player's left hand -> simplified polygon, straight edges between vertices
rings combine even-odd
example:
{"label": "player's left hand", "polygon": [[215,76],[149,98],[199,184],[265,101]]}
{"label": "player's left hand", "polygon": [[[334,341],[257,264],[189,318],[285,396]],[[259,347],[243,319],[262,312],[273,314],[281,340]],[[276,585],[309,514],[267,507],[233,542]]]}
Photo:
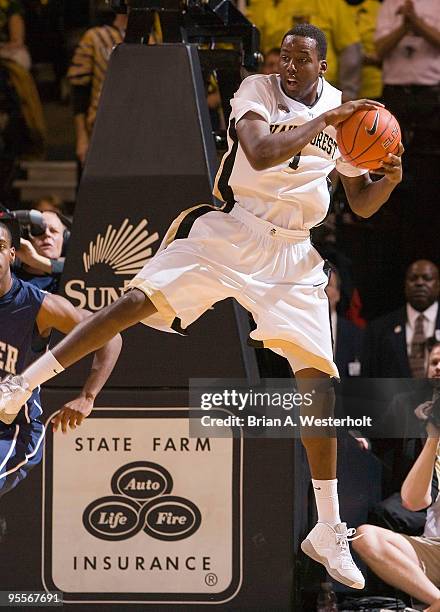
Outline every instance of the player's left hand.
{"label": "player's left hand", "polygon": [[397,184],[402,181],[402,166],[401,157],[404,151],[403,143],[399,143],[399,148],[396,154],[388,154],[386,158],[382,161],[380,169],[374,171],[375,174],[379,174],[387,178],[391,183]]}
{"label": "player's left hand", "polygon": [[80,426],[86,417],[90,415],[94,405],[93,400],[84,396],[80,396],[66,403],[52,420],[53,433],[57,431],[60,425],[62,433],[67,433],[69,427],[73,430],[78,426]]}

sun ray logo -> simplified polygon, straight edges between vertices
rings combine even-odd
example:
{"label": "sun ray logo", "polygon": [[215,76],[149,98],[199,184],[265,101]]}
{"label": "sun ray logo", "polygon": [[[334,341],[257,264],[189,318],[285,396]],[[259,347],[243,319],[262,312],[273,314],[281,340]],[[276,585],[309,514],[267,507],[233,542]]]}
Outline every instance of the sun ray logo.
{"label": "sun ray logo", "polygon": [[147,228],[148,221],[144,219],[135,227],[125,218],[118,230],[109,224],[104,235],[98,234],[95,240],[90,242],[88,251],[83,253],[83,261],[85,272],[88,273],[93,266],[99,263],[104,263],[110,266],[116,275],[129,275],[136,274],[142,269],[146,262],[152,255],[152,246],[159,238],[158,232],[149,235]]}

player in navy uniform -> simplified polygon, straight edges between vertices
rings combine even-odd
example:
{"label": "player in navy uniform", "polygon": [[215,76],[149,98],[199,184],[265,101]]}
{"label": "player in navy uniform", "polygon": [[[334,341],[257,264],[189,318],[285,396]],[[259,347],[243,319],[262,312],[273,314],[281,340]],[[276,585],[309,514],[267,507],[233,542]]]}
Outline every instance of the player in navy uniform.
{"label": "player in navy uniform", "polygon": [[[115,334],[138,322],[169,331],[184,329],[220,300],[231,296],[251,312],[257,325],[250,337],[287,358],[294,372],[302,395],[316,391],[309,414],[318,417],[332,417],[335,393],[330,378],[339,376],[333,358],[324,262],[311,243],[309,230],[324,219],[330,203],[326,177],[337,167],[351,207],[356,214],[368,218],[383,205],[402,178],[401,155],[388,155],[382,166],[383,178],[371,181],[368,172],[350,166],[342,160],[336,142],[336,127],[356,111],[375,109],[381,104],[368,100],[351,101],[341,105],[341,93],[325,81],[326,63],[326,41],[323,32],[310,24],[302,24],[287,32],[282,43],[279,75],[253,75],[245,79],[231,101],[232,111],[228,133],[229,145],[217,176],[215,193],[225,202],[223,210],[207,205],[195,207],[182,213],[172,225],[159,250],[131,282],[127,294],[82,324],[50,352],[25,371],[19,385],[10,385],[0,398],[0,409],[12,412],[19,410],[30,391],[96,348]],[[364,578],[350,556],[349,541],[354,533],[340,518],[336,473],[337,444],[334,429],[321,427],[302,436],[312,475],[319,521],[301,545],[304,552],[324,565],[333,578],[355,588],[364,588]]]}
{"label": "player in navy uniform", "polygon": [[[12,380],[46,350],[52,328],[67,333],[90,313],[74,308],[66,299],[43,292],[38,288],[13,276],[10,269],[15,257],[11,231],[6,225],[0,222],[0,377],[10,376]],[[45,429],[42,418],[42,410],[39,393],[40,388],[36,387],[18,415],[5,415],[0,424],[0,496],[16,486],[41,459]],[[121,346],[121,337],[116,337],[96,352],[91,373],[80,395],[63,406],[53,421],[55,431],[60,426],[65,433],[69,424],[72,429],[80,424],[93,408],[94,399],[108,378],[118,358]]]}

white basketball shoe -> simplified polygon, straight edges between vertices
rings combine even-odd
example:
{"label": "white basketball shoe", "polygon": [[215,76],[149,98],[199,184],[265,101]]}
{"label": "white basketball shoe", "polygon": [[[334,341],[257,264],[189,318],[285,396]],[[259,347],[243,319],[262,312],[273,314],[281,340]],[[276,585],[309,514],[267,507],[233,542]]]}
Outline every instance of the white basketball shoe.
{"label": "white basketball shoe", "polygon": [[365,585],[364,577],[354,562],[350,553],[349,542],[362,536],[353,537],[357,531],[353,528],[347,529],[346,523],[339,523],[333,527],[326,523],[322,523],[318,522],[302,543],[301,546],[302,551],[314,560],[323,564],[331,577],[337,581],[352,588],[359,589],[363,589]]}
{"label": "white basketball shoe", "polygon": [[29,385],[22,376],[14,376],[8,375],[4,380],[0,381],[0,420],[6,424],[11,424],[15,419],[21,408],[32,395],[32,391],[29,387]]}

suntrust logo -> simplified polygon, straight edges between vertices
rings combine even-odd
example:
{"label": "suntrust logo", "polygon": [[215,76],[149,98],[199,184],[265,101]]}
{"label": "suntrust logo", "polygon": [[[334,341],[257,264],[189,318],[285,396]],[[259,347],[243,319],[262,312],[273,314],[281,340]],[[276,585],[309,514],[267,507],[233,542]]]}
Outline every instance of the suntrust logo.
{"label": "suntrust logo", "polygon": [[[147,229],[148,220],[143,219],[137,225],[131,224],[126,217],[118,228],[109,224],[104,232],[98,234],[94,240],[90,241],[88,248],[82,255],[82,261],[84,270],[87,275],[87,280],[75,278],[68,281],[65,286],[66,296],[72,300],[75,306],[95,311],[105,307],[117,300],[124,292],[130,278],[139,272],[153,255],[152,245],[159,240],[159,235],[156,231],[150,235]],[[128,277],[116,285],[114,277]]]}
{"label": "suntrust logo", "polygon": [[182,497],[170,495],[173,485],[171,474],[163,466],[150,462],[134,462],[118,468],[111,480],[111,488],[114,495],[103,497],[91,502],[83,512],[83,523],[87,531],[95,537],[105,540],[123,540],[134,536],[142,530],[148,535],[158,540],[174,541],[190,537],[200,526],[202,518],[199,508],[191,501]]}

